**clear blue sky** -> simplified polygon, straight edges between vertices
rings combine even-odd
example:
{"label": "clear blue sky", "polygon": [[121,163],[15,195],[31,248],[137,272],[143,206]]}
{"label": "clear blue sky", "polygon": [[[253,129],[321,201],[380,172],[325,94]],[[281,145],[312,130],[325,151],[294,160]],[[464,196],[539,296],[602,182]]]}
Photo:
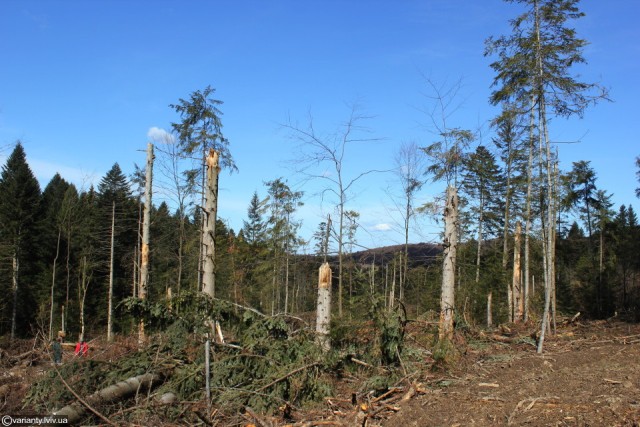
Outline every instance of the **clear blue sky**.
{"label": "clear blue sky", "polygon": [[[450,122],[453,126],[472,129],[483,127],[482,142],[489,144],[491,135],[485,124],[497,113],[487,102],[493,75],[483,51],[486,37],[509,33],[508,20],[518,14],[519,7],[499,0],[343,1],[145,1],[5,0],[0,3],[0,146],[5,157],[14,141],[22,139],[31,166],[43,187],[56,171],[79,186],[98,181],[116,161],[129,174],[135,163],[142,165],[150,127],[169,129],[178,116],[167,106],[210,84],[216,89],[216,98],[224,101],[222,122],[240,173],[221,175],[220,217],[239,230],[253,190],[265,196],[264,182],[284,175],[294,187],[300,180],[291,174],[288,161],[293,159],[293,143],[280,125],[290,117],[303,123],[310,111],[318,131],[330,133],[349,115],[348,103],[358,102],[372,118],[367,124],[372,136],[384,139],[352,148],[344,165],[351,178],[366,169],[391,169],[393,157],[401,141],[414,141],[423,146],[435,141],[425,109],[431,108],[425,76],[444,86],[463,78],[459,99],[461,106]],[[588,15],[576,23],[579,36],[591,42],[584,53],[589,65],[578,70],[585,81],[598,81],[610,88],[613,101],[589,109],[583,120],[554,120],[550,133],[553,140],[581,140],[579,144],[560,146],[561,168],[570,169],[572,161],[589,160],[598,174],[597,186],[613,193],[616,205],[633,203],[637,210],[634,158],[640,154],[637,125],[640,73],[640,26],[636,25],[640,9],[638,0],[583,0],[580,7]],[[393,175],[384,173],[362,181],[348,207],[362,212],[360,242],[366,246],[401,242],[388,192],[393,192]],[[306,184],[305,204],[298,216],[304,220],[303,234],[310,234],[331,208],[331,202],[314,196],[317,185]],[[436,241],[438,229],[427,222],[421,233],[412,233],[412,241]],[[427,184],[419,195],[418,203],[431,199],[441,188]]]}

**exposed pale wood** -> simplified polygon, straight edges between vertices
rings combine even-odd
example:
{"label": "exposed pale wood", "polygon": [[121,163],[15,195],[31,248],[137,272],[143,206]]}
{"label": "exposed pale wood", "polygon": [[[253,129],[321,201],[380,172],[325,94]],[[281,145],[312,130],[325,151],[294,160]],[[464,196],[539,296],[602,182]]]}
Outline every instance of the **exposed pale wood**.
{"label": "exposed pale wood", "polygon": [[328,351],[330,347],[329,333],[331,313],[331,286],[332,272],[329,265],[326,261],[319,269],[318,296],[316,318],[316,325],[317,343],[322,347],[324,351]]}
{"label": "exposed pale wood", "polygon": [[[143,217],[141,256],[139,290],[138,294],[140,299],[146,299],[149,276],[149,262],[150,226],[151,220],[150,215],[152,207],[152,187],[153,175],[154,147],[152,143],[148,143],[147,148],[146,176],[145,179],[145,199]],[[143,344],[145,340],[144,322],[141,318],[139,325],[139,344]]]}
{"label": "exposed pale wood", "polygon": [[457,189],[453,186],[449,186],[446,191],[446,204],[444,216],[445,226],[444,249],[443,274],[442,281],[441,300],[439,330],[439,341],[451,341],[453,337],[454,327],[453,323],[454,319],[454,302],[455,280],[456,256],[457,241],[458,201]]}
{"label": "exposed pale wood", "polygon": [[58,372],[59,377],[80,403],[75,402],[60,409],[53,412],[53,415],[64,416],[68,417],[69,424],[75,424],[82,420],[87,414],[87,410],[91,411],[108,424],[113,425],[113,423],[94,409],[93,406],[115,402],[126,398],[134,394],[140,390],[146,389],[161,381],[161,377],[156,374],[148,373],[122,381],[98,391],[84,399],[77,395],[77,393],[71,389]]}

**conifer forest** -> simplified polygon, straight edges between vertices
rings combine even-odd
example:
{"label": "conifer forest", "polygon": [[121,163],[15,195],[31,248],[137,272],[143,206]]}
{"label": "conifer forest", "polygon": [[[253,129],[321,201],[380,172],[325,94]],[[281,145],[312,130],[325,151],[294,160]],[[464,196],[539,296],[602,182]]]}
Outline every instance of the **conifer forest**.
{"label": "conifer forest", "polygon": [[[509,24],[511,32],[486,38],[485,55],[493,74],[489,103],[501,111],[490,118],[490,137],[480,138],[473,124],[447,122],[445,111],[453,93],[428,80],[436,113],[426,119],[437,127],[437,137],[422,143],[399,143],[393,171],[406,239],[401,244],[365,249],[357,245],[359,205],[349,197],[353,182],[371,171],[351,171],[344,147],[355,141],[362,117],[354,107],[337,137],[330,139],[308,124],[289,121],[281,127],[301,148],[300,166],[324,163],[333,174],[315,177],[333,197],[334,209],[313,235],[302,235],[300,210],[308,194],[289,177],[266,176],[247,204],[242,228],[233,230],[217,212],[226,195],[218,188],[235,177],[234,142],[225,137],[223,105],[213,85],[195,89],[166,107],[174,113],[171,144],[148,144],[132,174],[126,174],[117,159],[96,185],[80,187],[58,173],[42,189],[30,166],[28,146],[19,140],[6,148],[0,183],[0,416],[60,416],[73,425],[334,426],[452,425],[638,425],[640,406],[635,398],[640,388],[640,225],[631,201],[616,206],[588,158],[561,169],[562,148],[553,141],[557,120],[582,117],[585,111],[611,101],[606,85],[582,80],[574,66],[585,64],[586,41],[572,28],[582,16],[578,0],[516,0],[521,12]],[[409,229],[420,216],[433,218],[441,233],[433,243],[411,241]],[[417,204],[416,193],[429,186],[443,190],[431,203]],[[634,175],[619,178],[634,182],[640,198],[640,149]],[[87,342],[87,355],[76,354],[76,343]]]}

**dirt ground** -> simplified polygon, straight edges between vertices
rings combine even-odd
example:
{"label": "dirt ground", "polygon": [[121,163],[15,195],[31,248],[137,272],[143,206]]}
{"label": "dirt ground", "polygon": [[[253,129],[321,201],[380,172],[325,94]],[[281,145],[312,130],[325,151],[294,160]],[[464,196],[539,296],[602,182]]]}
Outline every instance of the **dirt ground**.
{"label": "dirt ground", "polygon": [[[308,427],[319,426],[403,427],[418,426],[494,426],[498,425],[531,426],[640,426],[640,324],[599,321],[560,326],[557,335],[547,338],[544,354],[538,355],[529,334],[535,327],[522,327],[518,330],[469,333],[459,347],[463,351],[456,363],[447,369],[430,369],[431,361],[425,361],[425,368],[382,395],[356,393],[363,378],[345,377],[337,387],[335,396],[326,399],[311,410],[296,408],[291,418],[246,413],[238,415],[230,425],[230,419],[213,421],[212,426],[247,426],[251,425]],[[30,381],[35,381],[48,370],[50,362],[33,350],[33,341],[23,341],[20,346],[0,348],[0,413],[21,411],[21,402]],[[90,357],[107,357],[99,350],[94,350]],[[72,349],[65,349],[66,356],[71,357]]]}
{"label": "dirt ground", "polygon": [[446,376],[432,379],[428,387],[423,387],[424,393],[399,406],[399,411],[382,422],[382,426],[493,426],[497,425],[554,426],[637,426],[640,422],[640,326],[621,323],[591,322],[559,329],[558,335],[547,340],[544,353],[539,356],[531,343],[513,344],[494,342],[485,348],[473,349],[472,342],[463,358],[465,367]]}

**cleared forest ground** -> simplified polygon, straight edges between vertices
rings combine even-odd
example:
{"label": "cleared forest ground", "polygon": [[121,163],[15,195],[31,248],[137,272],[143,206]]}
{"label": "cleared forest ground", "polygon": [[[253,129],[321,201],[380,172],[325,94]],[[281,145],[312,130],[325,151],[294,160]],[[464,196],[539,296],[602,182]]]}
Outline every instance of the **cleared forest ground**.
{"label": "cleared forest ground", "polygon": [[640,420],[640,327],[623,323],[591,322],[558,329],[558,335],[547,340],[544,354],[538,355],[531,344],[488,343],[486,348],[475,348],[472,342],[463,359],[465,367],[439,379],[424,394],[403,405],[398,413],[383,422],[383,426],[484,426],[507,425],[550,426],[637,426]]}
{"label": "cleared forest ground", "polygon": [[[354,374],[339,375],[334,385],[335,394],[310,408],[284,408],[286,413],[258,414],[249,409],[232,417],[221,418],[214,415],[209,423],[216,426],[370,426],[485,426],[508,425],[549,426],[640,426],[640,325],[617,322],[598,321],[559,325],[558,334],[547,339],[544,354],[538,355],[529,334],[534,326],[498,330],[494,333],[469,331],[458,344],[461,354],[451,369],[434,368],[432,359],[425,359],[423,368],[415,371],[415,365],[408,367],[404,378],[385,390],[369,390],[363,386],[375,370],[364,365]],[[34,413],[20,403],[30,384],[51,373],[50,363],[32,347],[33,341],[22,341],[10,348],[2,347],[0,383],[0,414]],[[92,351],[90,358],[112,358],[116,353],[134,351],[120,347],[110,350],[100,343],[101,350]],[[407,333],[407,344],[424,342],[424,337],[419,336],[421,325],[413,323]],[[162,408],[158,408],[154,417],[154,425],[194,425],[192,420],[186,424],[162,422]],[[184,410],[207,411],[202,405],[192,402]],[[131,425],[120,418],[114,421],[115,425]],[[140,425],[141,420],[130,419],[131,423]],[[144,404],[132,402],[131,406]]]}

